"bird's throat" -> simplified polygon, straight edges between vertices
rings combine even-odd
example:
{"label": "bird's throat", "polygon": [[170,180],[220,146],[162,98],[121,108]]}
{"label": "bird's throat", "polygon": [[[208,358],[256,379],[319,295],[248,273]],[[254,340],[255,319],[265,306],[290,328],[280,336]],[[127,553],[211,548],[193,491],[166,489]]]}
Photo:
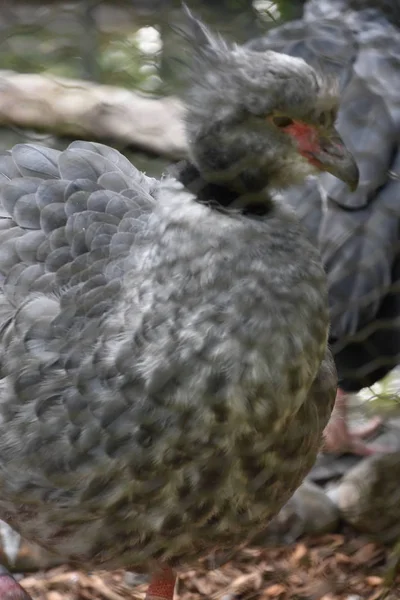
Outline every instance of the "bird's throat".
{"label": "bird's throat", "polygon": [[[271,200],[265,189],[265,184],[258,183],[248,174],[242,174],[240,182],[236,182],[236,186],[233,182],[218,182],[218,183],[207,181],[195,166],[188,161],[182,161],[171,169],[171,174],[177,179],[190,191],[194,194],[199,202],[217,210],[225,210],[231,208],[244,214],[256,216],[262,216],[268,213],[271,207]],[[238,191],[241,189],[246,191]]]}

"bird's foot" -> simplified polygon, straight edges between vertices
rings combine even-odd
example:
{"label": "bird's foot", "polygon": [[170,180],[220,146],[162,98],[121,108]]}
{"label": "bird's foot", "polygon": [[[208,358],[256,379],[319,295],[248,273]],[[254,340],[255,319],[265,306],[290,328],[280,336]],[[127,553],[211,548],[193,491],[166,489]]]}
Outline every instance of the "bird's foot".
{"label": "bird's foot", "polygon": [[324,442],[323,451],[327,453],[337,454],[350,453],[360,456],[370,456],[379,453],[388,453],[392,449],[380,445],[366,442],[365,439],[375,433],[383,423],[383,419],[379,417],[375,417],[364,425],[351,431],[348,427],[345,419],[340,416],[333,416],[326,428],[324,434]]}
{"label": "bird's foot", "polygon": [[[173,600],[176,581],[176,576],[172,569],[168,567],[164,567],[153,574],[146,596],[145,600]],[[2,600],[1,596],[0,600]]]}
{"label": "bird's foot", "polygon": [[347,421],[347,409],[348,395],[338,387],[334,408],[329,422],[324,431],[324,443],[322,451],[333,454],[338,454],[351,453],[360,456],[370,456],[379,453],[388,453],[393,450],[376,444],[370,444],[364,440],[377,431],[384,421],[381,417],[376,416],[363,426],[350,431]]}
{"label": "bird's foot", "polygon": [[30,596],[23,588],[6,569],[2,566],[0,566],[0,600],[32,600]]}

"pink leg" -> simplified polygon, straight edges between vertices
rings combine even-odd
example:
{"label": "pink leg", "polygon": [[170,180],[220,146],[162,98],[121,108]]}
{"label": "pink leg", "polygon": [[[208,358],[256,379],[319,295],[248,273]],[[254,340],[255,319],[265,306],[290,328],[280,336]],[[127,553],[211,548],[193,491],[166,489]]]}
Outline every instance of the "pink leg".
{"label": "pink leg", "polygon": [[327,426],[324,433],[325,440],[323,451],[329,453],[338,454],[349,452],[357,455],[366,456],[372,455],[381,452],[390,452],[390,449],[364,442],[363,439],[371,435],[379,428],[382,423],[381,417],[376,417],[364,426],[352,431],[349,430],[347,422],[347,395],[342,390],[338,389],[335,403],[335,407],[330,421]]}
{"label": "pink leg", "polygon": [[152,576],[145,600],[173,600],[176,581],[176,576],[172,569],[168,567],[162,567],[159,571],[155,572]]}
{"label": "pink leg", "polygon": [[32,600],[30,596],[22,587],[3,566],[0,566],[0,600]]}

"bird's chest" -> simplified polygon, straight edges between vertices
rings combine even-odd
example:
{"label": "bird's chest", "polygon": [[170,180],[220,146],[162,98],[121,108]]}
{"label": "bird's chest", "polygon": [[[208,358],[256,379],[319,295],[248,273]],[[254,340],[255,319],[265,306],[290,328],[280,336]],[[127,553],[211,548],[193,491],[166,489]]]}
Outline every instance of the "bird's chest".
{"label": "bird's chest", "polygon": [[260,422],[254,410],[248,410],[246,422],[233,424],[219,423],[212,427],[199,419],[187,425],[186,435],[197,441],[183,456],[181,446],[171,443],[169,448],[158,445],[158,458],[147,472],[133,477],[133,463],[102,487],[97,485],[95,472],[70,499],[70,503],[58,502],[56,494],[46,502],[33,504],[0,501],[1,517],[25,536],[71,560],[76,560],[95,566],[130,567],[169,554],[174,561],[201,556],[213,549],[239,543],[254,534],[272,518],[297,487],[314,460],[318,436],[306,422],[309,415],[305,408],[290,416],[279,415],[278,409],[269,413],[270,421]]}

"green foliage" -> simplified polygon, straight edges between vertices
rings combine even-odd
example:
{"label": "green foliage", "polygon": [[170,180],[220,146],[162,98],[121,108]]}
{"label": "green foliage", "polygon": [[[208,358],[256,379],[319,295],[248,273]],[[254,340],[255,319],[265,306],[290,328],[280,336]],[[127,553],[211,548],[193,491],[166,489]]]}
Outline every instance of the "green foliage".
{"label": "green foliage", "polygon": [[96,76],[86,72],[82,57],[82,35],[64,35],[55,36],[53,31],[46,28],[28,27],[13,27],[0,45],[0,49],[2,57],[2,68],[27,73],[36,73],[47,74],[65,77],[94,79],[102,83],[149,92],[156,92],[161,82],[158,73],[159,51],[152,52],[143,52],[140,47],[140,30],[123,32],[118,34],[97,34],[95,48]]}

